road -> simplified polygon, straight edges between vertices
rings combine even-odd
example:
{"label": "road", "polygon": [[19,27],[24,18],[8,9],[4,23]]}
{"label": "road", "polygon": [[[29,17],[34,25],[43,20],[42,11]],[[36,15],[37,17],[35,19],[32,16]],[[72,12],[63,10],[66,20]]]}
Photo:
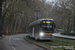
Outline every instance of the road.
{"label": "road", "polygon": [[43,49],[36,46],[30,43],[23,39],[25,38],[22,38],[26,36],[26,34],[21,34],[19,35],[7,36],[4,38],[0,38],[0,50],[43,50]]}

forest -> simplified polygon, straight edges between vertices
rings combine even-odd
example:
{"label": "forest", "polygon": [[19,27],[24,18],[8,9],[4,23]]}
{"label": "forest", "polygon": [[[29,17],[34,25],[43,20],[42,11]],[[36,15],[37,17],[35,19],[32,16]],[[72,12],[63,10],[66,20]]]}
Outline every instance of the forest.
{"label": "forest", "polygon": [[51,0],[53,1],[45,0],[6,0],[2,2],[2,18],[0,17],[1,18],[0,21],[1,21],[0,23],[1,25],[0,26],[1,30],[0,28],[1,32],[0,30],[1,33],[8,31],[9,31],[10,34],[14,34],[17,32],[15,31],[22,32],[26,32],[28,29],[28,25],[32,22],[38,19],[46,18],[50,19],[48,18],[53,19],[54,19],[54,21],[56,25],[56,29],[63,29],[63,32],[65,32],[65,27],[67,30],[66,32],[69,32],[74,31],[74,16],[75,4],[75,0]]}

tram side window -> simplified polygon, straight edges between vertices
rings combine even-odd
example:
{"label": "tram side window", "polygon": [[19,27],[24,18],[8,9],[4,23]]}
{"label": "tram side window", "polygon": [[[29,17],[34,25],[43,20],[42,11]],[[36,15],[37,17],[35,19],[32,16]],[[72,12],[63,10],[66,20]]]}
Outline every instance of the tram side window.
{"label": "tram side window", "polygon": [[30,33],[32,33],[32,25],[30,28]]}
{"label": "tram side window", "polygon": [[33,32],[37,33],[38,31],[38,26],[37,25],[33,26],[35,27],[35,31]]}
{"label": "tram side window", "polygon": [[38,30],[39,32],[43,30],[42,29],[41,25],[38,25]]}
{"label": "tram side window", "polygon": [[36,33],[38,33],[38,25],[36,25]]}
{"label": "tram side window", "polygon": [[36,33],[36,25],[34,25],[34,33]]}

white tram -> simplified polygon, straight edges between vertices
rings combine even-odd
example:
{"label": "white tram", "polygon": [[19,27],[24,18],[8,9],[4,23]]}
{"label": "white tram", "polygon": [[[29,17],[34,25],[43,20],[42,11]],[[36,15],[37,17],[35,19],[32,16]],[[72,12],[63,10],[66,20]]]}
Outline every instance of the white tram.
{"label": "white tram", "polygon": [[38,40],[53,40],[54,38],[54,26],[55,28],[54,20],[52,19],[39,19],[35,21],[33,21],[33,22],[29,24],[29,26],[28,30],[29,28],[28,32],[29,30],[28,34],[31,38],[35,38],[36,40],[40,39]]}

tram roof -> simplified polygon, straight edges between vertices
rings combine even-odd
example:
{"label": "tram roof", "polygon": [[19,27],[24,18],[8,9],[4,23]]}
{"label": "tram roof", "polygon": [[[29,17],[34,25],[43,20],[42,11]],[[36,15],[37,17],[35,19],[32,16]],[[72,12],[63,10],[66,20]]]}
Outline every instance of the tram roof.
{"label": "tram roof", "polygon": [[40,19],[36,20],[29,24],[29,26],[35,23],[40,22],[43,20],[50,20],[55,21],[52,19]]}

